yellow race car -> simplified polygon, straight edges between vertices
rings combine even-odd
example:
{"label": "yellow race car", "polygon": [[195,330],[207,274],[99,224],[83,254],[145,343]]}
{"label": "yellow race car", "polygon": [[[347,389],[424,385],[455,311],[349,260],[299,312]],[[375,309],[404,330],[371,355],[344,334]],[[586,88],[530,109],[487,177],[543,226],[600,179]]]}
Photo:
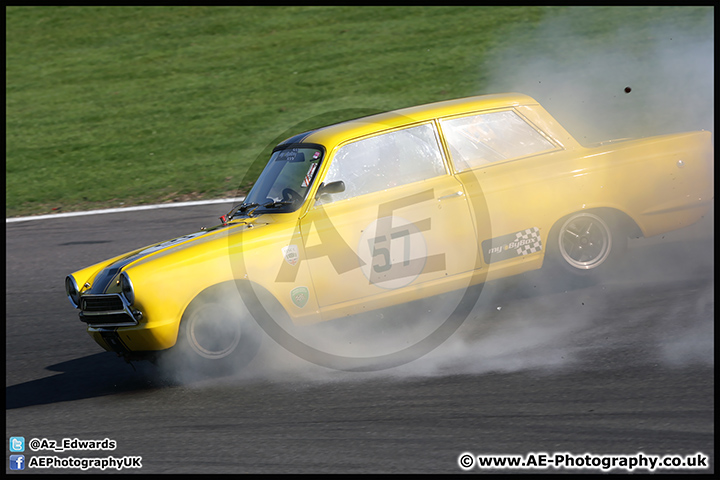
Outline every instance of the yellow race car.
{"label": "yellow race car", "polygon": [[[66,278],[66,292],[94,340],[107,350],[116,352],[128,359],[145,358],[161,353],[197,360],[213,369],[250,360],[257,350],[260,327],[277,340],[290,327],[316,324],[454,291],[550,265],[572,276],[588,276],[613,265],[630,237],[651,236],[691,225],[708,212],[713,198],[713,148],[710,132],[698,131],[582,146],[532,98],[519,94],[496,94],[435,103],[357,119],[299,134],[278,144],[249,194],[215,227],[141,249],[77,271]],[[271,310],[287,321],[261,321]],[[292,350],[294,338],[282,337],[282,342]]]}

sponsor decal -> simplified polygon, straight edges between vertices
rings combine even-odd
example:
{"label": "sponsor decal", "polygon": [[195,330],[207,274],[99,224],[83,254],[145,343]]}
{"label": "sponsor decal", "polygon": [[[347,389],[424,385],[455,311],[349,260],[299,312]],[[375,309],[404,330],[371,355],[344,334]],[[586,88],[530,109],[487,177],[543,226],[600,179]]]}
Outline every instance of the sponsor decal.
{"label": "sponsor decal", "polygon": [[276,161],[283,161],[294,162],[299,152],[299,148],[290,148],[281,151],[278,156]]}
{"label": "sponsor decal", "polygon": [[482,242],[482,247],[485,263],[491,263],[501,261],[538,252],[542,250],[542,246],[538,227],[533,227],[521,231],[486,240]]}
{"label": "sponsor decal", "polygon": [[309,299],[309,290],[305,287],[297,287],[290,292],[291,300],[297,307],[302,308],[306,305]]}
{"label": "sponsor decal", "polygon": [[309,186],[311,182],[316,169],[318,164],[316,163],[312,163],[314,164],[311,164],[307,173],[301,185],[301,187],[305,188]]}
{"label": "sponsor decal", "polygon": [[282,248],[282,253],[285,260],[289,265],[294,266],[298,263],[299,259],[299,251],[297,245],[292,244]]}

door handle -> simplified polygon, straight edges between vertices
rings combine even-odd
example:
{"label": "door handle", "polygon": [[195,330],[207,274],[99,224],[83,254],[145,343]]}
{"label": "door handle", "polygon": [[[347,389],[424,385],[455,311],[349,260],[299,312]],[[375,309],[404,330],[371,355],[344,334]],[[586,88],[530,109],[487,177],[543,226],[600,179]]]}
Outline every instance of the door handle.
{"label": "door handle", "polygon": [[451,198],[463,196],[465,194],[461,191],[457,191],[457,192],[452,193],[438,198],[438,201],[440,201]]}

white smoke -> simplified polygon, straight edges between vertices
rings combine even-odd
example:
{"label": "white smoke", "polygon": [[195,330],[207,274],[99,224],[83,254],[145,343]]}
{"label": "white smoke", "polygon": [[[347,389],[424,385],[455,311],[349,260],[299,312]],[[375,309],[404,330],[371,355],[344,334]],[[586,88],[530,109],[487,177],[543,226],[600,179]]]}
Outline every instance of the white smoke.
{"label": "white smoke", "polygon": [[[535,29],[531,42],[516,44],[509,48],[495,51],[482,67],[482,73],[488,80],[484,90],[488,93],[513,91],[528,94],[537,100],[583,144],[618,138],[637,137],[701,129],[714,131],[714,35],[699,36],[695,29],[681,30],[672,26],[648,23],[618,30],[611,35],[604,34],[602,44],[592,35],[578,35],[577,17],[569,11],[547,19]],[[708,7],[707,17],[702,23],[712,23],[713,9]],[[616,14],[622,15],[624,7],[619,7]],[[648,32],[640,36],[637,31]]]}

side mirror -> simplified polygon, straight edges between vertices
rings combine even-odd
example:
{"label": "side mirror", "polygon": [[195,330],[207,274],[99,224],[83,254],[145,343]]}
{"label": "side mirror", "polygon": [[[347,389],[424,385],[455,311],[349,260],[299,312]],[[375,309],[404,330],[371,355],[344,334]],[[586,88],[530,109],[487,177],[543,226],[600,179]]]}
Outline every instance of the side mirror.
{"label": "side mirror", "polygon": [[315,198],[318,199],[321,195],[328,194],[340,193],[345,191],[345,185],[343,181],[335,181],[328,184],[321,184],[318,190]]}

